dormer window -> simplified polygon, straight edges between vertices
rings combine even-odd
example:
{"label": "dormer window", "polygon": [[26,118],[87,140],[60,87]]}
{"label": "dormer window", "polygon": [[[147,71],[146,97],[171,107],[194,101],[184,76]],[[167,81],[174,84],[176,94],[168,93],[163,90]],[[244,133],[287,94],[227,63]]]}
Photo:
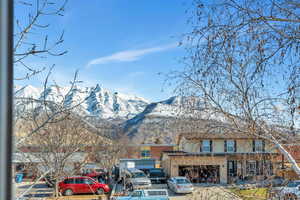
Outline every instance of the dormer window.
{"label": "dormer window", "polygon": [[211,152],[212,141],[210,140],[203,140],[202,143],[202,147],[201,145],[202,149],[201,147],[202,152]]}

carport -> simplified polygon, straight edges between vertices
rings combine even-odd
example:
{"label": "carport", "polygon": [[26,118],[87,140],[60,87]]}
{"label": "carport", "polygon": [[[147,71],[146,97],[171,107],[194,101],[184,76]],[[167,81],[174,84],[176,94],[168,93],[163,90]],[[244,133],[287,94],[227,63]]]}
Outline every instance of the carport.
{"label": "carport", "polygon": [[191,182],[196,183],[220,183],[220,166],[218,165],[195,165],[191,166],[179,166],[178,172],[179,176],[186,176]]}

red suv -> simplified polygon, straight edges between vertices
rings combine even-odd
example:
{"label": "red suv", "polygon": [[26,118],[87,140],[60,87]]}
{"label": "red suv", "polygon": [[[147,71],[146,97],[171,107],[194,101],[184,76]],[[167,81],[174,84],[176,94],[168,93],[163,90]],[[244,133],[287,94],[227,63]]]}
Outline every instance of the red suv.
{"label": "red suv", "polygon": [[108,193],[110,190],[109,186],[105,184],[102,184],[89,177],[67,177],[69,178],[65,178],[62,182],[59,183],[59,191],[64,195],[69,196],[74,194],[83,193],[95,193],[100,195],[101,194]]}

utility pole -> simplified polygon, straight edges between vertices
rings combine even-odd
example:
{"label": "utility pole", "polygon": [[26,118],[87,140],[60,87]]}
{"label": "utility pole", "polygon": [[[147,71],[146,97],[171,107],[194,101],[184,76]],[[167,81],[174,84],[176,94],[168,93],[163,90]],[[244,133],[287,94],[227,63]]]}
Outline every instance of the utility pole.
{"label": "utility pole", "polygon": [[0,164],[0,200],[12,200],[12,177],[11,172],[12,138],[12,119],[13,83],[13,0],[0,0]]}

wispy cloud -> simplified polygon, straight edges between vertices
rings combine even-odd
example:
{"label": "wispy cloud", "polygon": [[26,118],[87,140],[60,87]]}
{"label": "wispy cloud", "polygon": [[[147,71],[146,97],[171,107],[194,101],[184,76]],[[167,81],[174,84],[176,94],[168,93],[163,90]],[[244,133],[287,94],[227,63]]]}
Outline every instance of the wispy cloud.
{"label": "wispy cloud", "polygon": [[135,50],[129,50],[117,52],[107,56],[97,58],[90,61],[89,61],[87,65],[88,67],[92,65],[98,65],[105,64],[113,62],[129,62],[139,60],[142,56],[153,53],[164,51],[174,48],[178,45],[174,44],[170,44],[168,45],[160,46],[156,47],[143,49]]}

